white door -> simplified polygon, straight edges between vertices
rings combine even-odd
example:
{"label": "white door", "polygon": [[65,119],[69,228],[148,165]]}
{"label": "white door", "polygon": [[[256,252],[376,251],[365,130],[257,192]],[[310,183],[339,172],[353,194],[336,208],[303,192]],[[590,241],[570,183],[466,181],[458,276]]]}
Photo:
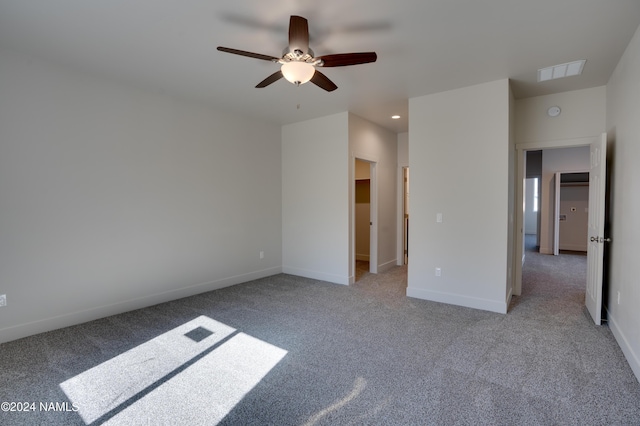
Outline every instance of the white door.
{"label": "white door", "polygon": [[554,178],[555,191],[554,212],[554,232],[553,253],[556,257],[559,255],[559,230],[560,208],[561,179],[561,172],[556,172]]}
{"label": "white door", "polygon": [[604,244],[607,240],[604,235],[605,213],[606,175],[606,134],[603,134],[599,140],[593,142],[590,146],[590,154],[591,162],[589,176],[590,181],[589,186],[588,240],[587,261],[587,282],[585,304],[596,325],[601,325],[603,265]]}
{"label": "white door", "polygon": [[370,235],[369,272],[376,274],[378,265],[378,229],[377,225],[378,221],[378,206],[377,201],[378,197],[377,184],[377,162],[370,162]]}

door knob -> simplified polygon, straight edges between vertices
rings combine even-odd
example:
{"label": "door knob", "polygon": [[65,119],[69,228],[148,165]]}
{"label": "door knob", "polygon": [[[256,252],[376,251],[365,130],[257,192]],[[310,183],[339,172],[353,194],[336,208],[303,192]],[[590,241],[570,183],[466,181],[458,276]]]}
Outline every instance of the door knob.
{"label": "door knob", "polygon": [[590,237],[590,241],[592,242],[596,242],[597,241],[597,237],[592,237],[594,236]]}

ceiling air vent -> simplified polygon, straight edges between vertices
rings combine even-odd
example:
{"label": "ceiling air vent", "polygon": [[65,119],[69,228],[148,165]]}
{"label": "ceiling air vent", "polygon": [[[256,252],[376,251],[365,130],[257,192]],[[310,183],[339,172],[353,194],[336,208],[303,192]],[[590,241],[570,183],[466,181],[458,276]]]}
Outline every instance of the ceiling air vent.
{"label": "ceiling air vent", "polygon": [[579,75],[582,73],[586,60],[577,61],[566,63],[544,68],[538,70],[538,82],[541,82],[560,78]]}

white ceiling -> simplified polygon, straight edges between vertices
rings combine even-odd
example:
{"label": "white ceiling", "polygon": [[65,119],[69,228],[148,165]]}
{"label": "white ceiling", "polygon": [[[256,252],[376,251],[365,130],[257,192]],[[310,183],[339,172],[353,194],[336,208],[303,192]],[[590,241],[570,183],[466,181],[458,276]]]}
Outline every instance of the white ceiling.
{"label": "white ceiling", "polygon": [[[394,2],[378,0],[279,0],[0,0],[0,45],[149,90],[207,103],[217,108],[281,124],[285,124],[348,110],[397,132],[408,131],[408,98],[505,78],[512,79],[515,97],[520,98],[604,85],[640,22],[640,0],[398,0]],[[330,94],[309,83],[297,88],[283,79],[262,90],[253,86],[278,69],[276,64],[216,51],[218,45],[279,57],[287,44],[288,19],[293,13],[309,19],[310,45],[316,55],[376,50],[378,62],[343,68],[326,68],[322,71],[340,87]],[[537,84],[537,68],[586,58],[583,75]],[[404,119],[392,121],[391,114],[401,114]]]}

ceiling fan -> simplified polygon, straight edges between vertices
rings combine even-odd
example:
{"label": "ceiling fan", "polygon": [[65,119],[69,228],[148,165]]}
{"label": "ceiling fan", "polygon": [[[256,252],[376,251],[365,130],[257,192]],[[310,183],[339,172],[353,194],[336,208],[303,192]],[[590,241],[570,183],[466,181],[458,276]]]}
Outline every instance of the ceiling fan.
{"label": "ceiling fan", "polygon": [[283,78],[298,86],[309,81],[323,89],[330,92],[337,89],[336,85],[316,68],[321,67],[337,67],[355,65],[374,62],[378,59],[375,52],[367,52],[336,54],[314,57],[314,53],[309,47],[308,19],[298,16],[291,16],[289,26],[289,46],[285,49],[281,58],[241,50],[218,46],[217,50],[229,53],[273,62],[281,64],[281,69],[257,84],[255,88],[263,88]]}

